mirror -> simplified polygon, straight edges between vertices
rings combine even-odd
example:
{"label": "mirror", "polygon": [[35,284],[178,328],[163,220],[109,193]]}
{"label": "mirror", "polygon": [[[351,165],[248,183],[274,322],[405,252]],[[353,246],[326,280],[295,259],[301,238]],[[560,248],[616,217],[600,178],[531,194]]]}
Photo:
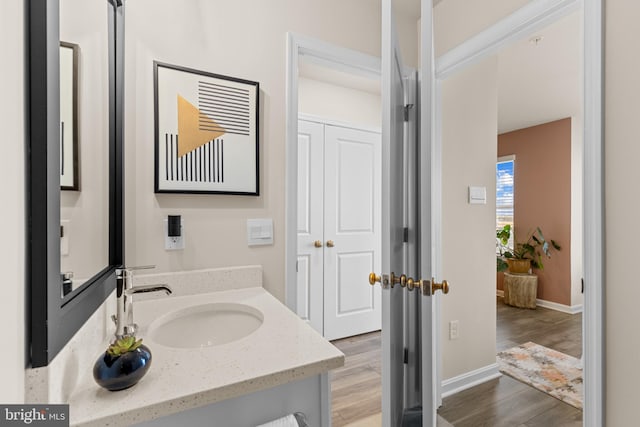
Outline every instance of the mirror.
{"label": "mirror", "polygon": [[[121,0],[50,0],[29,2],[29,179],[28,188],[29,244],[28,271],[30,287],[30,318],[31,367],[46,366],[115,288],[115,268],[121,265],[123,256],[122,169],[123,22],[124,14]],[[74,151],[73,139],[77,141],[77,156],[65,156]],[[73,278],[62,276],[65,271],[73,271]],[[69,108],[69,95],[73,99]]]}
{"label": "mirror", "polygon": [[89,280],[97,272],[109,264],[109,218],[108,214],[109,192],[109,29],[108,6],[105,0],[59,0],[60,68],[60,176],[61,185],[60,206],[61,273],[63,277],[61,295],[67,297]]}

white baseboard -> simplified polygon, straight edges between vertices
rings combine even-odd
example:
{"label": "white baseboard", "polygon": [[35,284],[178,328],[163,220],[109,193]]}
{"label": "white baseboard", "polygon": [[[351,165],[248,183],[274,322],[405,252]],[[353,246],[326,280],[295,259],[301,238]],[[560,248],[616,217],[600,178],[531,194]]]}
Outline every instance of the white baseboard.
{"label": "white baseboard", "polygon": [[499,377],[502,375],[499,371],[497,363],[495,363],[457,376],[446,380],[442,381],[442,397],[444,398],[452,395],[464,390]]}
{"label": "white baseboard", "polygon": [[[540,299],[536,299],[536,305],[541,307],[558,311],[565,313],[572,314],[582,313],[583,309],[583,305],[581,304],[570,306],[553,302]],[[496,295],[500,297],[504,297],[504,290],[496,290]]]}
{"label": "white baseboard", "polygon": [[538,306],[558,311],[570,314],[575,314],[583,312],[583,305],[581,304],[570,306],[549,301],[538,299],[537,298],[536,303]]}

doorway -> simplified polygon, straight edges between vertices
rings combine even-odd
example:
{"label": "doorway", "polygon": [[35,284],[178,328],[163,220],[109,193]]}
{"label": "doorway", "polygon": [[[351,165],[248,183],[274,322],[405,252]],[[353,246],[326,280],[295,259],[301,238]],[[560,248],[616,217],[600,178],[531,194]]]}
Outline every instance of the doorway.
{"label": "doorway", "polygon": [[[496,178],[496,161],[498,156],[515,155],[515,174],[525,174],[527,155],[499,148],[503,135],[520,136],[534,130],[546,129],[544,124],[563,128],[563,177],[544,185],[545,176],[557,171],[554,161],[536,159],[539,175],[533,178],[535,184],[549,192],[564,190],[562,209],[552,201],[533,195],[536,206],[516,217],[517,240],[521,241],[533,227],[541,226],[547,239],[562,241],[563,250],[552,255],[551,261],[544,257],[545,271],[534,271],[534,276],[543,283],[532,303],[570,312],[581,309],[580,285],[582,274],[580,261],[574,275],[571,265],[574,254],[582,254],[582,244],[572,238],[583,234],[581,217],[574,222],[573,213],[582,211],[582,188],[574,188],[574,183],[582,183],[581,164],[572,172],[575,159],[581,160],[582,144],[574,151],[573,130],[581,128],[583,99],[580,93],[582,88],[579,27],[581,22],[581,12],[575,12],[526,37],[520,36],[523,41],[501,48],[499,52],[438,81],[439,97],[442,104],[443,186],[443,218],[452,218],[451,209],[457,209],[453,216],[458,225],[452,226],[443,221],[443,245],[445,274],[452,284],[473,283],[471,289],[460,289],[463,309],[451,298],[443,299],[443,323],[442,328],[445,376],[444,405],[439,412],[455,425],[472,425],[473,420],[488,419],[491,425],[517,425],[533,420],[535,416],[548,417],[553,407],[557,417],[568,416],[572,424],[581,412],[568,407],[560,416],[559,401],[552,398],[535,397],[542,402],[537,413],[520,413],[521,419],[513,418],[518,411],[507,414],[499,409],[513,402],[521,384],[513,387],[514,393],[492,394],[497,403],[482,401],[481,408],[465,403],[464,397],[471,399],[471,392],[482,388],[486,397],[498,389],[509,388],[513,383],[509,378],[491,379],[490,365],[495,362],[496,349],[484,348],[482,342],[472,342],[475,328],[487,320],[497,326],[496,336],[497,350],[504,350],[532,341],[579,358],[582,353],[580,315],[558,313],[540,308],[526,317],[526,309],[512,309],[499,299],[496,313],[495,276],[495,235],[496,213],[490,202],[487,210],[470,200],[453,200],[446,195],[458,188],[486,186],[487,201],[495,200],[496,190],[488,177]],[[561,44],[554,34],[554,26],[566,25],[568,21],[576,23],[571,55],[575,60],[574,70],[569,76],[570,90],[575,97],[562,92],[566,84],[555,85],[547,75],[547,87],[536,87],[530,74],[522,71],[524,88],[504,88],[502,67],[518,72],[518,65],[534,73],[541,73],[521,55],[515,63],[508,66],[502,52],[529,49],[535,57],[535,61],[542,62],[544,43]],[[449,242],[456,232],[465,237],[465,243],[472,236],[494,238],[486,244],[487,258],[483,258],[493,271],[483,270],[484,265],[472,268],[477,274],[474,282],[459,272],[447,273],[456,267],[450,264],[450,251],[462,242]],[[447,369],[447,360],[461,366],[455,359],[460,339],[467,340],[465,348],[473,348],[479,353],[486,352],[486,382],[475,388],[471,381],[465,385],[460,373]],[[553,87],[553,95],[559,95],[562,102],[548,101],[544,104],[543,93]],[[493,293],[474,294],[485,282],[493,287]],[[561,273],[554,263],[565,256],[567,266]],[[567,100],[573,101],[570,109],[558,112],[559,106]],[[568,73],[564,69],[547,66],[547,73]],[[463,171],[452,177],[451,165],[456,165]],[[515,103],[505,107],[502,99],[510,96]],[[563,321],[570,327],[565,330],[553,329]],[[512,191],[523,196],[524,184]],[[484,151],[479,148],[460,148],[472,145],[484,144]],[[534,105],[537,101],[542,107],[536,116]],[[538,223],[550,211],[549,222]],[[535,224],[526,224],[527,213],[531,217]],[[458,405],[459,412],[450,411],[453,404]],[[515,117],[519,111],[528,113],[519,118]],[[474,230],[466,225],[475,220]],[[455,129],[461,123],[465,123],[464,129]],[[525,202],[519,201],[518,206],[522,208]],[[512,124],[504,125],[507,118]]]}

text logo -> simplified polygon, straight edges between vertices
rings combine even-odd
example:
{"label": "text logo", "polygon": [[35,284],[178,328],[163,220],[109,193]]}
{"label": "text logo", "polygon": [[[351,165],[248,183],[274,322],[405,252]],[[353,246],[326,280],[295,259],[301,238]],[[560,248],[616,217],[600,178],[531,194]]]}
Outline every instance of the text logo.
{"label": "text logo", "polygon": [[69,427],[69,405],[64,404],[58,405],[26,405],[0,405],[0,421],[2,426],[17,426],[24,425],[62,427]]}

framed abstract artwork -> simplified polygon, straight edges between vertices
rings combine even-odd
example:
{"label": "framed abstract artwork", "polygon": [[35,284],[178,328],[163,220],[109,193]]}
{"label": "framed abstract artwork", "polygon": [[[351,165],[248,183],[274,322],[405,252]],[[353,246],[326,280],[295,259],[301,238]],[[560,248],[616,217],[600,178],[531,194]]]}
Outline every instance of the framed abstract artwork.
{"label": "framed abstract artwork", "polygon": [[259,144],[258,135],[259,113],[259,83],[158,62],[154,61],[155,129],[155,193],[182,193],[259,195]]}
{"label": "framed abstract artwork", "polygon": [[79,176],[78,137],[78,59],[79,45],[60,41],[60,166],[60,185],[62,190],[73,190],[77,191],[80,189]]}

